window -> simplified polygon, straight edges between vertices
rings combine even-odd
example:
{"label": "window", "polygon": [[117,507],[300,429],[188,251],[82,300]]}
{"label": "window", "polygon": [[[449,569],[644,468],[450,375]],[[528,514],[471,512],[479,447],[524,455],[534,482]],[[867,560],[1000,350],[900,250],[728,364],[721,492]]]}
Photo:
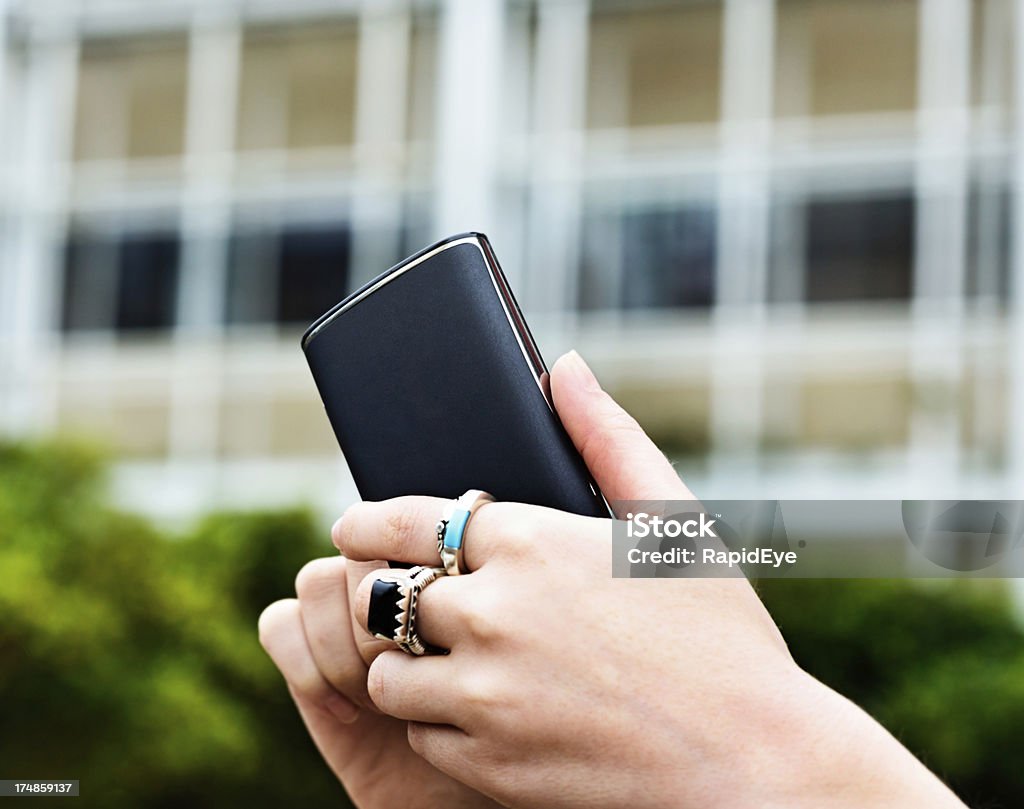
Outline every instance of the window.
{"label": "window", "polygon": [[115,328],[120,331],[131,331],[151,329],[165,329],[173,326],[176,303],[179,243],[176,237],[165,235],[132,236],[122,241],[120,249],[120,267]]}
{"label": "window", "polygon": [[185,41],[180,38],[142,38],[129,41],[105,40],[84,43],[81,52],[76,110],[75,157],[80,160],[154,158],[180,155],[183,149],[187,64]]}
{"label": "window", "polygon": [[312,26],[297,26],[285,29],[253,29],[246,32],[243,49],[238,121],[238,145],[240,149],[300,149],[344,146],[352,143],[354,136],[357,48],[356,28],[352,24],[330,22]]}
{"label": "window", "polygon": [[177,236],[169,233],[143,233],[116,236],[92,234],[73,235],[66,246],[62,317],[62,326],[67,331],[96,330],[115,330],[121,332],[168,329],[174,325],[178,284],[179,242]]}
{"label": "window", "polygon": [[282,235],[280,250],[280,273],[278,279],[277,321],[283,323],[310,323],[345,296],[347,286],[349,247],[349,235],[347,229],[335,230],[291,230]]}
{"label": "window", "polygon": [[916,105],[918,8],[916,0],[780,0],[777,13],[776,72],[776,107],[781,116],[825,115],[910,110]]}
{"label": "window", "polygon": [[273,323],[307,325],[344,297],[349,284],[350,236],[346,227],[318,227],[309,225],[292,227],[278,233],[239,232],[231,240],[226,317],[229,323],[244,324]]}
{"label": "window", "polygon": [[713,296],[716,226],[714,212],[708,208],[685,208],[676,210],[630,213],[624,217],[624,242],[629,252],[623,255],[625,270],[622,277],[622,300],[625,308],[703,307],[711,304]]}
{"label": "window", "polygon": [[589,45],[588,125],[593,128],[654,126],[714,121],[718,119],[721,48],[721,5],[716,3],[686,3],[671,6],[641,9],[596,11],[592,19]]}
{"label": "window", "polygon": [[628,211],[621,215],[593,214],[585,221],[579,304],[584,310],[620,307],[630,309],[710,306],[714,295],[714,271],[716,251],[716,218],[714,210],[707,206],[695,204],[689,206]]}
{"label": "window", "polygon": [[912,288],[915,202],[910,195],[867,198],[813,200],[806,204],[805,298],[811,302],[896,299],[909,299]]}

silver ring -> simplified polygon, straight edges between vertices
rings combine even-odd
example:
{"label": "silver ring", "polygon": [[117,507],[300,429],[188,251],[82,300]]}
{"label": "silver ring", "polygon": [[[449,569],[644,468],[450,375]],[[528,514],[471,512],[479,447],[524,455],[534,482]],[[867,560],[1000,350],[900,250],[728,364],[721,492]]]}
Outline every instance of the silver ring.
{"label": "silver ring", "polygon": [[416,630],[416,611],[419,595],[427,586],[445,573],[444,568],[437,567],[415,566],[405,573],[381,576],[375,580],[371,592],[366,626],[375,637],[393,642],[406,653],[417,656],[444,652],[423,642]]}
{"label": "silver ring", "polygon": [[493,496],[481,490],[471,489],[464,493],[461,497],[446,504],[441,518],[435,526],[438,552],[443,566],[448,575],[457,575],[470,572],[464,561],[464,549],[469,522],[480,507],[496,501]]}

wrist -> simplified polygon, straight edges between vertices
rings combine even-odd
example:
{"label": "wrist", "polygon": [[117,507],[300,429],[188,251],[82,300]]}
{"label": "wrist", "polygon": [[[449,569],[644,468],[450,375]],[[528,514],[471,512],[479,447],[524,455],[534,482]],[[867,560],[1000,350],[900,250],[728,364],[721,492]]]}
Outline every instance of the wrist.
{"label": "wrist", "polygon": [[870,809],[895,806],[939,808],[964,806],[955,795],[872,717],[845,698],[795,666],[793,670],[775,690],[776,699],[768,700],[760,718],[760,748],[754,756],[751,788],[742,792],[743,800],[730,805],[737,806],[792,808],[825,806]]}

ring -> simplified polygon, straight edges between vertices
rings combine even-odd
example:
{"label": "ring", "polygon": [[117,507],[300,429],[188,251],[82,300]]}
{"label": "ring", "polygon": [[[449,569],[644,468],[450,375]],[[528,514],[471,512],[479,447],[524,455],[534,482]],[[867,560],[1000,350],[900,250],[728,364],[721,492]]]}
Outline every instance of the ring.
{"label": "ring", "polygon": [[436,525],[437,545],[442,564],[448,575],[456,575],[469,572],[464,561],[465,534],[470,520],[480,507],[495,500],[493,496],[481,490],[470,489],[459,498],[448,503],[445,507],[441,518]]}
{"label": "ring", "polygon": [[368,630],[377,638],[393,642],[406,653],[418,656],[443,653],[443,651],[424,643],[419,637],[415,629],[416,608],[419,595],[427,586],[445,573],[445,569],[436,567],[415,566],[404,574],[384,575],[374,581],[370,596],[367,619]]}

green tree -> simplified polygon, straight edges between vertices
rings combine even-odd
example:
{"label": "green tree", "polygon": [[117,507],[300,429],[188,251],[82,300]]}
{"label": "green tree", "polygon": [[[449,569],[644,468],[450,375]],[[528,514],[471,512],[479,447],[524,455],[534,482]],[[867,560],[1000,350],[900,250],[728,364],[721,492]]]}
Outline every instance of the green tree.
{"label": "green tree", "polygon": [[87,805],[120,807],[345,805],[342,793],[309,741],[278,673],[258,645],[255,629],[258,612],[271,600],[291,594],[294,573],[306,559],[331,552],[329,543],[306,510],[211,516],[184,537],[167,537],[142,520],[111,509],[105,502],[102,458],[80,447],[7,445],[0,447],[0,767],[5,778],[80,778]]}

